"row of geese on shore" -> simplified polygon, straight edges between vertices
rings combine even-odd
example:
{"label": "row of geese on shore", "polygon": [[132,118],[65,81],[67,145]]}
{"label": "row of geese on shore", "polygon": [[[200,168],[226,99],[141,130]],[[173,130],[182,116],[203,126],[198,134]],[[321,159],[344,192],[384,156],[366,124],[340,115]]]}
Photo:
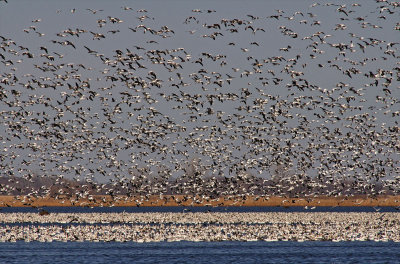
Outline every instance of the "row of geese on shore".
{"label": "row of geese on shore", "polygon": [[[1,219],[0,242],[33,241],[49,242],[56,241],[126,242],[195,241],[391,241],[400,242],[399,223],[398,213],[262,213],[155,213],[139,214],[135,213],[103,214],[51,214],[43,217],[36,214],[16,213],[14,214],[3,214]],[[65,219],[80,219],[73,223],[63,224]],[[116,224],[106,224],[112,221]]]}

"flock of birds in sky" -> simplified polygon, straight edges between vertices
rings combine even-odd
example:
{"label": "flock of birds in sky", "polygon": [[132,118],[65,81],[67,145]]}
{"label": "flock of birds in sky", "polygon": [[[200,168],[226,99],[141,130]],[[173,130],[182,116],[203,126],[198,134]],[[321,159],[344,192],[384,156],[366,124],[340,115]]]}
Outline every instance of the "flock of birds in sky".
{"label": "flock of birds in sky", "polygon": [[[175,184],[176,192],[201,194],[205,187],[213,189],[216,196],[242,192],[248,194],[254,193],[254,183],[273,180],[273,186],[265,186],[277,194],[294,190],[296,185],[307,186],[318,194],[318,188],[345,181],[352,183],[351,189],[375,192],[374,185],[383,184],[389,188],[378,192],[383,195],[388,190],[398,193],[400,181],[400,77],[399,42],[388,40],[400,34],[399,3],[380,0],[341,4],[323,2],[312,4],[299,11],[269,10],[269,15],[244,14],[232,17],[218,15],[219,10],[197,9],[175,15],[181,26],[166,25],[148,10],[122,6],[116,16],[108,13],[107,9],[87,9],[53,10],[57,15],[71,18],[55,32],[46,32],[46,23],[56,23],[37,16],[18,34],[18,40],[0,31],[0,170],[3,177],[19,176],[30,180],[33,176],[75,179],[97,182],[112,182],[115,186],[158,195]],[[69,26],[80,15],[90,22],[83,25]],[[385,30],[391,34],[383,37],[379,33]],[[341,195],[333,190],[324,194]],[[1,9],[11,4],[2,1]],[[7,186],[2,186],[2,191],[7,193]],[[281,184],[286,181],[297,185]]]}

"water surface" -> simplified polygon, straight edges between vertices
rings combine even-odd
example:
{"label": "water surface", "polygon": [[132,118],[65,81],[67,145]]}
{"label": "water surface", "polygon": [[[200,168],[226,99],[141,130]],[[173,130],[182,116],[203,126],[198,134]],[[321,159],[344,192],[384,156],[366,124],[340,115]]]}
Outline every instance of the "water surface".
{"label": "water surface", "polygon": [[50,243],[32,242],[0,243],[0,262],[5,263],[102,263],[192,263],[198,264],[203,263],[337,263],[400,263],[400,243],[388,242],[265,242],[175,242],[145,243],[89,242],[54,242]]}

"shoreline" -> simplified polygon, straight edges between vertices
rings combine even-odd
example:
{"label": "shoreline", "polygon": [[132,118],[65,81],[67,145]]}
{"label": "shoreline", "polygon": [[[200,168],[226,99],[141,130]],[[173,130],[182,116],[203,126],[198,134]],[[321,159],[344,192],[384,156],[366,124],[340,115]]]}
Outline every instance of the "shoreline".
{"label": "shoreline", "polygon": [[396,207],[400,206],[400,195],[394,196],[390,196],[368,197],[367,195],[347,197],[305,197],[299,198],[277,197],[273,196],[269,197],[255,196],[239,196],[221,197],[213,199],[203,199],[200,197],[196,197],[184,195],[166,195],[145,197],[143,196],[137,196],[129,197],[125,196],[89,195],[88,197],[78,199],[74,198],[60,197],[57,199],[50,197],[9,196],[0,196],[0,207],[71,207],[75,206],[79,207],[118,206],[162,207],[185,206],[213,206],[211,207],[235,206],[284,207],[351,207],[357,207],[361,206],[365,207]]}

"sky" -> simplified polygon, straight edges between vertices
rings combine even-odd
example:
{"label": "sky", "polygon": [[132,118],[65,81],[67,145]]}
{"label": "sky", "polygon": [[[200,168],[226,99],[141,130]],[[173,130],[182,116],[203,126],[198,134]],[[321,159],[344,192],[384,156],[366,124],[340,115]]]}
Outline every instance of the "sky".
{"label": "sky", "polygon": [[157,1],[37,1],[9,0],[0,2],[1,69],[1,115],[0,144],[1,166],[4,174],[27,177],[32,174],[73,178],[91,178],[101,181],[124,178],[157,177],[174,178],[184,176],[194,166],[201,176],[222,176],[253,175],[269,178],[277,174],[301,177],[352,177],[370,180],[393,179],[399,176],[399,101],[400,97],[399,70],[398,6],[394,3],[369,1],[347,1],[340,5],[326,1]]}

